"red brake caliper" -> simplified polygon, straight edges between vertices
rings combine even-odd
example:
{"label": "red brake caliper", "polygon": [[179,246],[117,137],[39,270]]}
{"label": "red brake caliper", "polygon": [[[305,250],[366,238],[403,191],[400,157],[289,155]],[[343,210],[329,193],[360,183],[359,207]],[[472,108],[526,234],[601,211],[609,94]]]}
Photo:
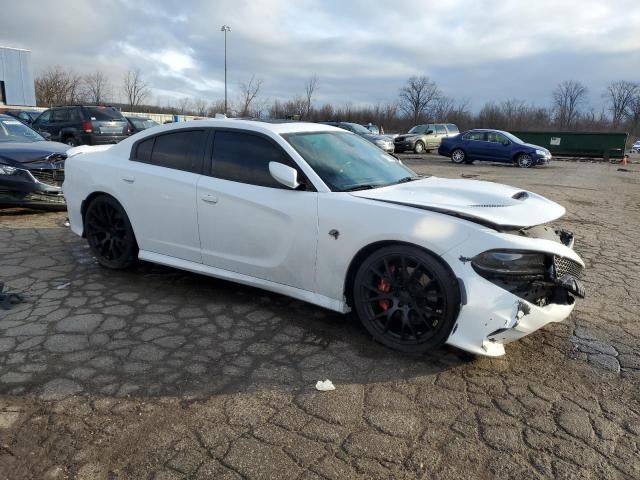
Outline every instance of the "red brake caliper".
{"label": "red brake caliper", "polygon": [[[387,293],[391,291],[391,284],[383,278],[380,278],[378,285],[378,290],[382,292]],[[390,308],[391,304],[390,300],[384,299],[379,300],[379,304],[383,311],[387,311]],[[391,266],[390,269],[393,273],[394,267],[395,266]]]}

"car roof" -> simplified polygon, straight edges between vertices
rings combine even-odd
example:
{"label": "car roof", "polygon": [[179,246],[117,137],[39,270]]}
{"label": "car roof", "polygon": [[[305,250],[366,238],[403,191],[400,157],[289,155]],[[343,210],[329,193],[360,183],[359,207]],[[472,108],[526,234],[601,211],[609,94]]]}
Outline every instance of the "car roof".
{"label": "car roof", "polygon": [[237,129],[246,128],[246,129],[264,133],[267,131],[278,134],[282,134],[298,132],[312,132],[333,131],[344,132],[344,130],[330,125],[316,123],[295,121],[279,122],[269,122],[253,120],[240,120],[230,118],[226,119],[209,119],[195,120],[183,122],[176,122],[164,125],[160,127],[154,127],[154,132],[167,131],[182,128],[206,127],[233,128]]}

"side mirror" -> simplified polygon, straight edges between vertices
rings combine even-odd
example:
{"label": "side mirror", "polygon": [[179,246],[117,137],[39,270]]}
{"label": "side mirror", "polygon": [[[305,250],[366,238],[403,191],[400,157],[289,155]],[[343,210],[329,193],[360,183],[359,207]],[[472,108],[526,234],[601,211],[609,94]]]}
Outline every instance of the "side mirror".
{"label": "side mirror", "polygon": [[297,171],[291,167],[278,162],[269,162],[269,171],[272,177],[279,183],[291,189],[297,189],[300,185],[297,179]]}
{"label": "side mirror", "polygon": [[504,146],[508,146],[512,143],[508,140],[506,140],[502,142],[502,145]]}
{"label": "side mirror", "polygon": [[434,131],[432,130],[428,130],[426,133],[426,135],[429,135],[434,134]]}

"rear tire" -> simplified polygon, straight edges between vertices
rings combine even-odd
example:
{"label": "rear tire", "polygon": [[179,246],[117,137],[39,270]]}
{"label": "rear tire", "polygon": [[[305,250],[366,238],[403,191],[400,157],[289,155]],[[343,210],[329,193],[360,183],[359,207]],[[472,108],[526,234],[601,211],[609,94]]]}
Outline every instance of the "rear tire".
{"label": "rear tire", "polygon": [[353,288],[353,297],[355,309],[365,328],[379,342],[390,348],[409,353],[423,353],[441,346],[449,336],[457,317],[460,301],[459,287],[453,274],[432,255],[417,247],[406,245],[395,245],[382,248],[369,256],[360,266],[355,276]]}
{"label": "rear tire", "polygon": [[421,141],[417,141],[414,147],[414,152],[417,154],[421,154],[425,152],[425,146],[423,142]]}
{"label": "rear tire", "polygon": [[92,200],[87,209],[84,220],[84,231],[91,250],[100,265],[110,269],[125,269],[130,267],[136,262],[139,250],[135,236],[126,212],[119,202],[109,195],[100,195]]}
{"label": "rear tire", "polygon": [[73,136],[68,136],[64,141],[64,143],[72,147],[75,147],[80,145],[79,141]]}
{"label": "rear tire", "polygon": [[452,162],[457,164],[461,164],[465,162],[467,160],[465,152],[461,149],[456,149],[452,151],[451,158]]}

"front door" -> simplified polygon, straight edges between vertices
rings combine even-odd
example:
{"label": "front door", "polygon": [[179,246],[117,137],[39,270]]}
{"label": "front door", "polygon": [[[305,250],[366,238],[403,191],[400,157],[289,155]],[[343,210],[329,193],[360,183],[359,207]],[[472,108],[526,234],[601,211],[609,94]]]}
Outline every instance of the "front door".
{"label": "front door", "polygon": [[245,131],[228,129],[215,131],[212,153],[211,175],[201,177],[198,183],[198,212],[203,263],[210,266],[310,291],[314,291],[314,283],[318,221],[317,216],[317,195],[316,191],[292,190],[277,183],[269,173],[269,162],[280,162],[296,167],[293,161],[275,141],[265,136]]}

